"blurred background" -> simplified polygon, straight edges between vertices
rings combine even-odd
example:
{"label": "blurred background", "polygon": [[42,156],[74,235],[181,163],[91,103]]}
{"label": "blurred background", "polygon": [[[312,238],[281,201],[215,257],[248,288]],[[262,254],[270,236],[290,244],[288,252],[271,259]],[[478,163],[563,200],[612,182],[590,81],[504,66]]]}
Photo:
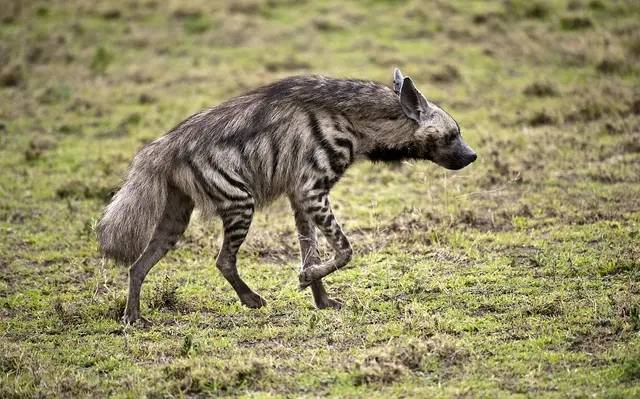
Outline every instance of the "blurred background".
{"label": "blurred background", "polygon": [[[169,396],[208,394],[321,395],[510,395],[535,391],[563,396],[594,394],[630,397],[638,392],[639,271],[640,173],[640,2],[628,0],[381,1],[294,1],[288,0],[188,1],[36,1],[0,0],[0,335],[6,343],[0,350],[0,396],[152,395]],[[441,104],[459,121],[465,140],[478,152],[479,160],[457,174],[423,161],[389,165],[363,163],[352,167],[332,192],[334,208],[357,252],[352,268],[330,276],[327,286],[347,304],[342,312],[314,312],[308,293],[296,291],[297,245],[289,204],[282,199],[258,215],[240,255],[240,270],[270,304],[258,313],[244,310],[213,267],[221,228],[195,217],[181,245],[151,272],[143,292],[143,310],[155,323],[139,333],[118,327],[125,294],[126,270],[100,260],[92,226],[122,178],[135,151],[192,114],[245,91],[289,75],[313,73],[379,81],[390,85],[394,66],[411,76],[426,97]]]}

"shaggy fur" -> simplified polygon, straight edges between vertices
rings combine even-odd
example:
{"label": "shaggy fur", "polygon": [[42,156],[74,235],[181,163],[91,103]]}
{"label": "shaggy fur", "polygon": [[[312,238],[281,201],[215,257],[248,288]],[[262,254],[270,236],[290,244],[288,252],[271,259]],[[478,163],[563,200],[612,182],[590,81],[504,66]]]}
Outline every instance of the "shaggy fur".
{"label": "shaggy fur", "polygon": [[[352,256],[351,246],[331,211],[328,195],[331,188],[354,162],[361,159],[390,162],[412,159],[427,159],[451,169],[459,169],[474,161],[477,156],[461,139],[459,126],[448,113],[424,98],[409,79],[396,70],[392,88],[371,81],[335,79],[321,76],[291,77],[257,89],[189,117],[164,136],[147,145],[135,157],[123,186],[107,207],[97,227],[98,240],[104,255],[121,263],[132,264],[129,273],[129,294],[124,320],[129,323],[139,318],[139,290],[147,273],[175,244],[186,228],[194,208],[200,209],[205,218],[221,217],[224,228],[224,239],[216,265],[238,294],[243,304],[252,307],[262,307],[266,302],[245,284],[236,270],[236,254],[248,231],[254,211],[282,195],[287,195],[291,203],[300,240],[303,267],[299,277],[301,289],[311,285],[317,307],[340,307],[340,302],[328,297],[321,281],[322,277],[346,265]],[[334,258],[323,263],[318,256],[315,232],[316,227],[324,234],[336,253]]]}

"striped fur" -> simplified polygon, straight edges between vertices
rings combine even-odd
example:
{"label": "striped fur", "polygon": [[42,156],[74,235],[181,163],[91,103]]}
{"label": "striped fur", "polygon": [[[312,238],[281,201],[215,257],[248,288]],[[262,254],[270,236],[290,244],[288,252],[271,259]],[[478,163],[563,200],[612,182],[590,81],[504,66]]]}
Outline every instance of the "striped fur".
{"label": "striped fur", "polygon": [[[282,195],[288,196],[293,209],[300,240],[303,268],[300,274],[300,288],[311,286],[316,305],[320,308],[340,306],[340,302],[327,296],[320,278],[348,264],[352,254],[351,246],[332,213],[328,197],[330,189],[353,163],[361,159],[380,161],[398,161],[406,159],[429,159],[451,168],[462,167],[475,159],[475,155],[461,139],[458,125],[444,110],[423,98],[410,81],[396,71],[393,89],[371,81],[333,79],[320,76],[291,77],[257,89],[189,117],[165,135],[147,146],[136,155],[123,186],[108,206],[96,229],[103,254],[121,263],[133,264],[129,270],[129,294],[124,320],[129,323],[139,318],[139,297],[141,284],[148,272],[178,240],[186,228],[193,208],[199,209],[205,218],[220,217],[224,227],[224,239],[216,265],[238,294],[242,303],[250,307],[262,307],[266,302],[240,279],[236,266],[236,254],[248,231],[255,211]],[[333,259],[322,263],[318,257],[315,232],[316,226],[326,238],[336,253]]]}

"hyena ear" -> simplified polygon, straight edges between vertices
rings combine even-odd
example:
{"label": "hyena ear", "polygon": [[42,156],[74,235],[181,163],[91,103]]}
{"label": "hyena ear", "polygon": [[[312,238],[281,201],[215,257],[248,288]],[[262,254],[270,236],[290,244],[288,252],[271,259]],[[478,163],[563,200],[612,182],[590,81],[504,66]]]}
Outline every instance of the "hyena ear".
{"label": "hyena ear", "polygon": [[398,68],[395,68],[394,72],[393,85],[393,89],[396,94],[400,95],[403,82],[404,78],[401,72]]}
{"label": "hyena ear", "polygon": [[412,81],[408,76],[403,81],[400,93],[400,100],[402,108],[406,116],[418,122],[420,121],[420,115],[426,113],[429,107],[427,101],[424,97],[415,87]]}

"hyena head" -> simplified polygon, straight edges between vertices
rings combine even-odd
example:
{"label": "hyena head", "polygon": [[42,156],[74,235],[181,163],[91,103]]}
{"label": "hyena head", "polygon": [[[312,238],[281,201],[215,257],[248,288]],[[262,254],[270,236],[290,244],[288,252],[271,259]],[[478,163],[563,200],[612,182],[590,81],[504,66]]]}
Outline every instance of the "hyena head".
{"label": "hyena head", "polygon": [[461,169],[475,161],[477,157],[476,152],[463,141],[458,123],[444,110],[433,102],[429,102],[416,88],[409,77],[403,77],[399,69],[395,69],[393,90],[399,95],[402,108],[406,116],[417,123],[417,127],[414,132],[410,144],[414,148],[419,158],[428,159],[445,168],[455,170]]}

